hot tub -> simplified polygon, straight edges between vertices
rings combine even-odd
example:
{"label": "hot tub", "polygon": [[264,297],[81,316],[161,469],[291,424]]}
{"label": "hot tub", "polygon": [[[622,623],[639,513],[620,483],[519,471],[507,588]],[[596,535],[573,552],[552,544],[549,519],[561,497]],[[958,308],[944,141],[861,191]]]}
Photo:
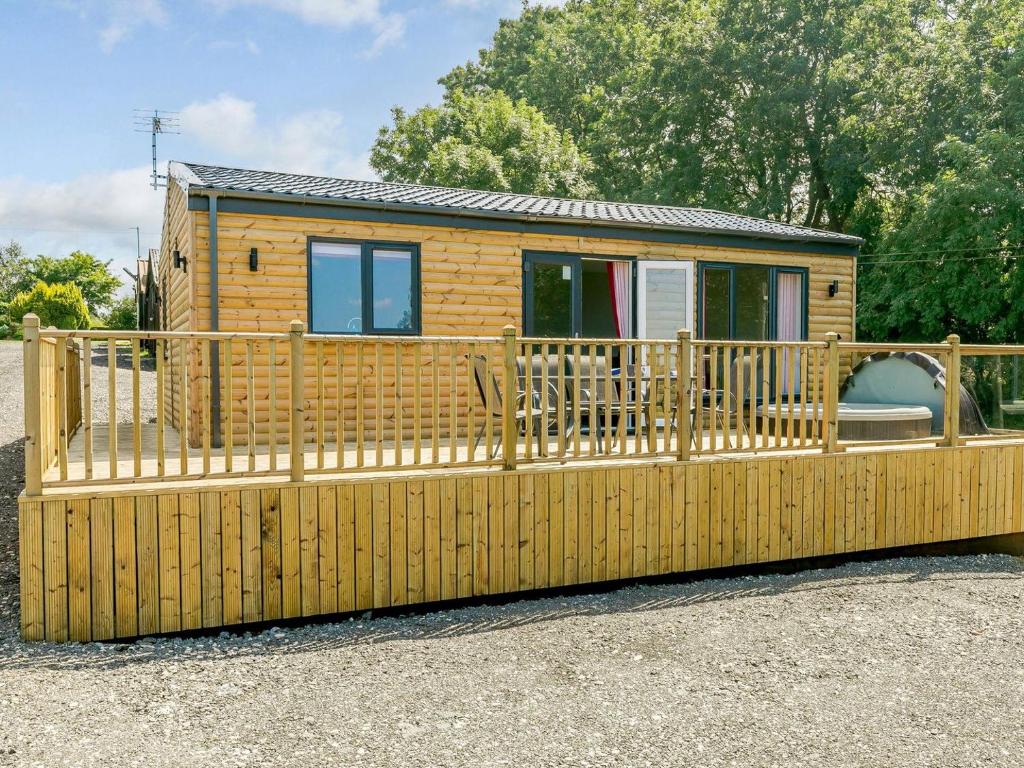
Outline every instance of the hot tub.
{"label": "hot tub", "polygon": [[[933,417],[931,410],[924,406],[860,403],[838,403],[838,437],[842,440],[878,440],[923,439],[930,437]],[[760,417],[768,415],[767,433],[774,436],[776,415],[781,411],[781,428],[784,436],[790,411],[789,403],[766,403],[757,409],[758,420],[757,425],[760,431],[764,426]],[[800,418],[806,418],[805,434],[810,434],[811,422],[820,422],[823,417],[823,406],[819,404],[816,410],[809,404],[795,403],[792,408],[794,434],[798,434]]]}

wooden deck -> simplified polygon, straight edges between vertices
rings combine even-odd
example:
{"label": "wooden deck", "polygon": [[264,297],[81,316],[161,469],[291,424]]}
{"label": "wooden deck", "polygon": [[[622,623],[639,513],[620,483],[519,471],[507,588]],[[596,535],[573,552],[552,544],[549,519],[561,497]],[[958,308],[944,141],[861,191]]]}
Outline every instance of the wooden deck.
{"label": "wooden deck", "polygon": [[[133,419],[112,432],[93,418],[93,387],[106,385],[108,403],[118,402],[115,364],[94,378],[90,344],[104,345],[113,364],[120,339],[103,332],[42,331],[26,324],[26,490],[19,499],[22,631],[26,640],[102,640],[395,606],[997,535],[1024,533],[1024,435],[1002,431],[978,439],[965,434],[959,416],[960,345],[956,336],[935,345],[856,345],[830,334],[824,342],[745,342],[693,340],[684,329],[674,340],[542,340],[517,338],[513,327],[497,340],[418,338],[304,338],[300,322],[288,334],[130,333],[131,386],[119,392]],[[941,355],[948,363],[941,433],[926,440],[846,443],[839,439],[838,406],[842,367],[855,355],[912,350]],[[141,341],[155,341],[155,420],[144,417]],[[1024,346],[971,348],[972,354],[1024,355]],[[184,449],[173,424],[184,424],[196,447]],[[288,348],[287,364],[261,365],[264,345],[270,362]],[[592,423],[612,426],[605,434],[574,428]],[[475,454],[467,446],[467,435],[485,435]],[[77,340],[83,344],[81,378],[74,360]],[[174,374],[169,346],[186,362]],[[223,424],[228,447],[217,447],[216,429]],[[646,361],[648,365],[609,366],[616,359]],[[786,406],[760,410],[759,401]],[[213,393],[223,394],[218,417]]]}
{"label": "wooden deck", "polygon": [[27,639],[97,640],[351,611],[823,555],[1024,532],[1024,442],[989,445],[784,455],[712,457],[684,462],[664,458],[603,461],[555,468],[538,464],[507,472],[497,468],[431,469],[408,476],[394,472],[305,480],[189,481],[83,489],[51,488],[41,497],[20,499],[23,634]]}

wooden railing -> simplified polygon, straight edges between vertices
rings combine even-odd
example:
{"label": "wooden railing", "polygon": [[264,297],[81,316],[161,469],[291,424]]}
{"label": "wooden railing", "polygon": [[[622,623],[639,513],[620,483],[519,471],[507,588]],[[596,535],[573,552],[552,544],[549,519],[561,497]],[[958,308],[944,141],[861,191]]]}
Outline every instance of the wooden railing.
{"label": "wooden railing", "polygon": [[26,423],[33,426],[26,431],[26,484],[28,489],[37,489],[42,473],[55,464],[67,469],[67,443],[82,423],[82,401],[79,383],[81,379],[78,348],[72,341],[40,337],[38,317],[26,316],[24,333],[25,359],[24,393],[26,408]]}
{"label": "wooden railing", "polygon": [[[1024,347],[961,347],[955,336],[940,344],[906,345],[845,343],[834,334],[815,342],[697,340],[683,329],[672,339],[557,339],[520,337],[511,326],[499,337],[340,336],[304,333],[303,323],[294,320],[288,333],[133,332],[42,330],[31,315],[25,320],[26,491],[35,496],[45,486],[250,476],[281,476],[298,482],[311,474],[432,467],[500,467],[510,470],[521,464],[641,457],[691,458],[725,453],[844,450],[837,417],[840,384],[862,355],[913,349],[935,355],[948,366],[944,429],[929,442],[957,445],[961,354],[1024,355]],[[151,341],[155,355],[143,350],[143,341]]]}

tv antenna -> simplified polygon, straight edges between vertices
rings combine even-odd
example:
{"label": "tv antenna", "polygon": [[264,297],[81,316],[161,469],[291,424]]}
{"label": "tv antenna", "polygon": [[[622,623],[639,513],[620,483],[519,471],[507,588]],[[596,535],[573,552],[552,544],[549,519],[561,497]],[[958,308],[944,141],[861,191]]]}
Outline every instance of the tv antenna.
{"label": "tv antenna", "polygon": [[167,185],[167,177],[158,173],[157,162],[157,134],[180,134],[180,122],[177,112],[163,111],[156,109],[133,109],[134,131],[151,134],[152,162],[151,184],[154,190]]}

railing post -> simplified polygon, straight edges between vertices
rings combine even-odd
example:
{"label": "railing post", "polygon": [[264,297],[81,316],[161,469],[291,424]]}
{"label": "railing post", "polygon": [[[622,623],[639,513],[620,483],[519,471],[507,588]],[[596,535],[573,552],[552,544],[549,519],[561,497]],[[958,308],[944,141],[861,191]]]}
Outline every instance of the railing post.
{"label": "railing post", "polygon": [[291,404],[290,409],[290,430],[289,437],[290,459],[290,474],[292,482],[298,482],[304,480],[304,334],[305,326],[301,320],[292,320],[290,326],[290,354],[289,359]]}
{"label": "railing post", "polygon": [[681,328],[677,333],[677,378],[676,391],[677,395],[676,412],[678,439],[678,460],[685,461],[690,459],[691,433],[690,413],[692,394],[691,366],[692,354],[691,330]]}
{"label": "railing post", "polygon": [[[516,427],[516,401],[517,397],[516,374],[516,330],[514,325],[508,325],[503,328],[504,350],[504,369],[502,387],[502,444],[503,464],[504,470],[513,470],[516,466],[516,458],[518,431]],[[524,407],[529,418],[531,404],[525,403]]]}
{"label": "railing post", "polygon": [[27,496],[39,496],[42,491],[41,422],[40,397],[41,389],[40,377],[39,318],[34,314],[29,313],[23,317],[23,367],[25,430],[25,492]]}
{"label": "railing post", "polygon": [[947,342],[950,347],[946,363],[945,385],[944,430],[944,445],[955,447],[959,444],[960,400],[959,395],[961,366],[960,335],[952,334],[947,337]]}
{"label": "railing post", "polygon": [[837,332],[830,332],[825,335],[827,343],[824,384],[824,394],[825,410],[823,422],[825,433],[825,452],[832,453],[837,452],[838,432],[839,363],[838,338]]}

